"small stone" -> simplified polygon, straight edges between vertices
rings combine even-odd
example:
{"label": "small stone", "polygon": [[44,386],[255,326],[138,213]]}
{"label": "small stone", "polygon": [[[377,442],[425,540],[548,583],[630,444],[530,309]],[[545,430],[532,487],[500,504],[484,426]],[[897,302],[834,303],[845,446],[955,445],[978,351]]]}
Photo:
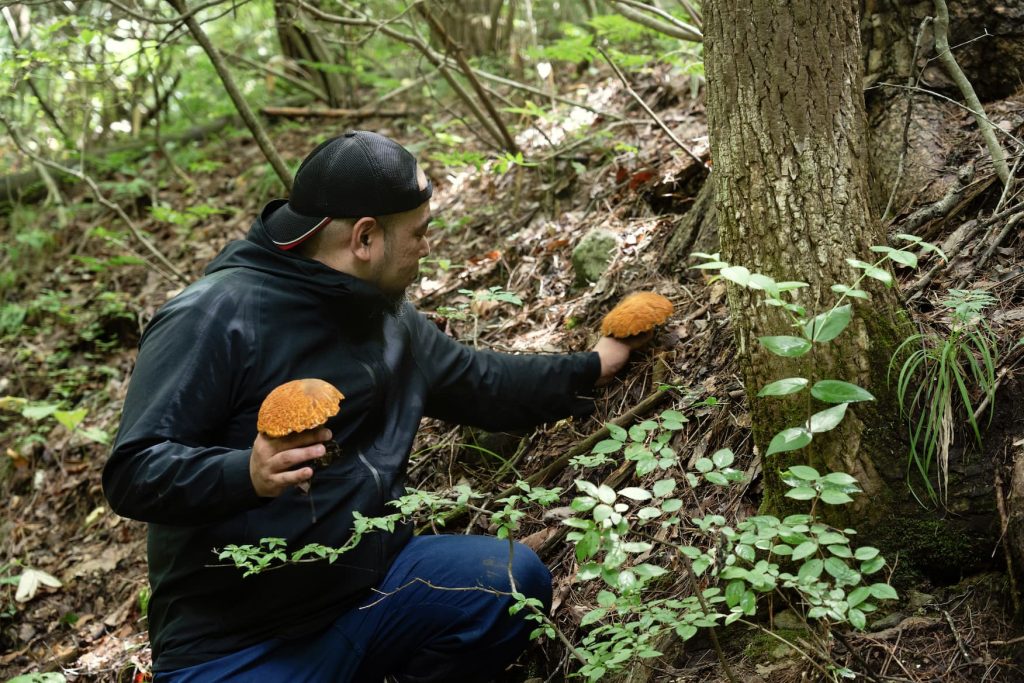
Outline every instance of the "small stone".
{"label": "small stone", "polygon": [[615,234],[608,230],[601,228],[595,228],[585,235],[574,249],[572,253],[572,261],[576,277],[576,283],[580,285],[598,281],[610,262],[618,244],[618,240]]}

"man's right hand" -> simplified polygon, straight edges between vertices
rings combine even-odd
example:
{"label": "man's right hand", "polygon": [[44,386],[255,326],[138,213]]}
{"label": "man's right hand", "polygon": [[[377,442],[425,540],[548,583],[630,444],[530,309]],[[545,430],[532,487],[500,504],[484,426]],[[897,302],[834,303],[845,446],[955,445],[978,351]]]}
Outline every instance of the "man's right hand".
{"label": "man's right hand", "polygon": [[333,438],[330,429],[320,428],[286,436],[281,438],[271,439],[259,434],[254,442],[250,459],[250,476],[256,493],[262,497],[278,497],[289,487],[308,481],[313,475],[313,467],[304,467],[293,469],[298,465],[323,456],[325,452],[324,442]]}

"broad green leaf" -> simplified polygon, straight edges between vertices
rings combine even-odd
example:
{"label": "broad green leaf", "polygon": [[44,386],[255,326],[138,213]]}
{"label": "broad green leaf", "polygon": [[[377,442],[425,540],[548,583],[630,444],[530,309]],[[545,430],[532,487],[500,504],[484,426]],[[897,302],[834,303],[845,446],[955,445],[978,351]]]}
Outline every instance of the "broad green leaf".
{"label": "broad green leaf", "polygon": [[599,441],[593,448],[591,452],[595,454],[607,454],[617,452],[622,448],[623,444],[622,442],[614,439],[604,439],[606,440]]}
{"label": "broad green leaf", "polygon": [[818,542],[823,545],[828,545],[840,543],[849,543],[849,540],[842,534],[837,532],[827,531],[818,535]]}
{"label": "broad green leaf", "polygon": [[642,520],[649,520],[657,518],[661,515],[661,510],[655,507],[645,507],[640,509],[637,513],[638,518]]}
{"label": "broad green leaf", "polygon": [[807,561],[802,565],[798,571],[798,577],[802,579],[816,579],[820,577],[824,567],[823,560],[815,558]]}
{"label": "broad green leaf", "polygon": [[825,475],[822,479],[823,483],[831,484],[839,486],[852,486],[857,485],[857,480],[852,476],[844,472],[832,472]]}
{"label": "broad green leaf", "polygon": [[609,431],[610,438],[623,443],[627,438],[627,431],[622,427],[613,423],[606,423],[605,425]]}
{"label": "broad green leaf", "polygon": [[879,555],[872,559],[863,562],[860,567],[861,572],[865,574],[871,574],[880,570],[885,564],[884,558]]}
{"label": "broad green leaf", "polygon": [[759,397],[770,396],[779,396],[788,395],[799,391],[806,387],[809,382],[806,378],[798,377],[793,377],[775,381],[763,387],[757,394]]}
{"label": "broad green leaf", "polygon": [[807,353],[811,348],[811,342],[802,338],[790,336],[767,336],[758,338],[761,343],[773,354],[783,357],[798,357]]}
{"label": "broad green leaf", "polygon": [[816,497],[817,493],[815,489],[808,487],[796,487],[786,492],[785,496],[797,500],[810,500]]}
{"label": "broad green leaf", "polygon": [[853,554],[847,545],[831,545],[827,547],[831,554],[844,559],[848,559],[853,557]]}
{"label": "broad green leaf", "polygon": [[28,419],[39,420],[46,418],[53,414],[59,409],[59,405],[55,404],[47,404],[39,404],[27,406],[22,409],[22,415]]}
{"label": "broad green leaf", "polygon": [[869,299],[870,295],[863,290],[857,289],[844,285],[832,285],[831,290],[841,295],[845,295],[850,297],[864,299]]}
{"label": "broad green leaf", "polygon": [[811,541],[806,541],[796,546],[793,551],[792,558],[794,560],[801,560],[814,554],[818,548],[818,544]]}
{"label": "broad green leaf", "polygon": [[698,631],[697,627],[689,624],[681,624],[676,627],[676,633],[684,641],[693,637]]}
{"label": "broad green leaf", "polygon": [[87,409],[81,408],[76,410],[70,411],[58,410],[54,411],[53,415],[56,420],[69,431],[73,431],[80,424],[87,414]]}
{"label": "broad green leaf", "polygon": [[10,679],[5,683],[66,683],[67,679],[62,673],[54,672],[43,672],[41,673],[35,673],[23,674]]}
{"label": "broad green leaf", "polygon": [[809,284],[801,281],[785,281],[777,283],[778,292],[792,291],[809,286]]}
{"label": "broad green leaf", "polygon": [[676,480],[671,478],[668,479],[660,480],[654,483],[653,492],[656,497],[663,497],[669,495],[675,490],[676,484]]}
{"label": "broad green leaf", "polygon": [[711,483],[720,486],[729,486],[729,481],[722,472],[713,471],[708,473],[704,476],[706,480]]}
{"label": "broad green leaf", "polygon": [[855,583],[858,578],[857,573],[853,570],[841,559],[835,557],[831,557],[825,560],[824,565],[825,571],[838,580],[845,583]]}
{"label": "broad green leaf", "polygon": [[715,452],[710,458],[716,467],[721,468],[730,466],[734,461],[734,455],[732,451],[726,448],[727,449],[721,449]]}
{"label": "broad green leaf", "polygon": [[860,561],[866,561],[877,557],[880,551],[876,548],[867,546],[858,547],[855,553],[855,558]]}
{"label": "broad green leaf", "polygon": [[842,403],[871,400],[875,397],[867,391],[857,385],[837,380],[821,380],[812,387],[811,392],[814,397],[829,403]]}
{"label": "broad green leaf", "polygon": [[580,626],[587,626],[602,619],[607,614],[607,610],[603,608],[597,608],[587,613],[580,621]]}
{"label": "broad green leaf", "polygon": [[902,250],[892,250],[888,255],[890,259],[899,264],[905,266],[912,268],[916,268],[918,264],[917,256],[911,252]]}
{"label": "broad green leaf", "polygon": [[820,476],[819,472],[813,467],[802,465],[794,465],[789,468],[789,472],[798,478],[806,481],[817,480]]}
{"label": "broad green leaf", "polygon": [[860,586],[850,592],[847,597],[847,601],[850,607],[855,607],[863,602],[870,596],[870,591],[868,587]]}
{"label": "broad green leaf", "polygon": [[635,501],[643,501],[651,499],[652,496],[650,492],[645,489],[637,487],[629,487],[619,490],[618,494]]}
{"label": "broad green leaf", "polygon": [[744,614],[749,616],[754,614],[756,610],[756,596],[754,592],[748,589],[741,598],[739,606],[743,609]]}
{"label": "broad green leaf", "polygon": [[645,542],[627,542],[622,544],[622,551],[629,553],[641,553],[646,552],[653,547],[651,543]]}
{"label": "broad green leaf", "polygon": [[597,498],[603,503],[607,505],[613,504],[616,497],[615,491],[606,485],[601,483],[597,490]]}
{"label": "broad green leaf", "polygon": [[861,610],[853,608],[849,610],[848,618],[851,625],[858,630],[864,630],[866,627],[866,616]]}
{"label": "broad green leaf", "polygon": [[832,505],[848,504],[854,500],[848,494],[836,489],[827,487],[822,490],[821,499],[826,503]]}
{"label": "broad green leaf", "polygon": [[679,510],[682,506],[682,502],[680,499],[676,499],[668,499],[662,502],[661,509],[665,512],[671,513]]}
{"label": "broad green leaf", "polygon": [[690,267],[693,269],[717,269],[727,267],[728,263],[720,261],[712,261],[700,264]]}
{"label": "broad green leaf", "polygon": [[98,427],[91,427],[89,428],[79,428],[78,433],[95,442],[103,444],[110,444],[110,435],[105,431]]}
{"label": "broad green leaf", "polygon": [[750,276],[748,284],[750,289],[759,290],[763,290],[773,294],[778,292],[777,284],[773,278],[759,273],[755,273]]}
{"label": "broad green leaf", "polygon": [[702,473],[708,472],[714,469],[714,463],[710,459],[706,458],[699,458],[694,465],[697,470]]}
{"label": "broad green leaf", "polygon": [[823,343],[835,339],[850,323],[852,316],[852,308],[848,303],[816,316],[804,325],[805,336],[815,342]]}
{"label": "broad green leaf", "polygon": [[733,580],[728,583],[725,591],[726,605],[732,607],[739,604],[740,600],[747,589],[746,583],[741,580]]}
{"label": "broad green leaf", "polygon": [[721,269],[719,274],[724,278],[746,288],[750,280],[750,270],[743,266],[730,266]]}
{"label": "broad green leaf", "polygon": [[803,428],[788,428],[776,434],[769,445],[766,456],[781,452],[786,452],[799,449],[811,442],[812,436],[810,432]]}
{"label": "broad green leaf", "polygon": [[894,236],[900,239],[911,242],[916,244],[921,242],[923,240],[919,237],[911,234],[903,233],[899,233]]}
{"label": "broad green leaf", "polygon": [[832,430],[840,423],[845,415],[848,403],[839,403],[839,404],[825,410],[819,412],[812,415],[808,423],[808,430],[813,434],[821,433]]}
{"label": "broad green leaf", "polygon": [[891,585],[883,583],[875,583],[870,586],[869,589],[873,597],[880,600],[894,600],[898,598],[898,594]]}

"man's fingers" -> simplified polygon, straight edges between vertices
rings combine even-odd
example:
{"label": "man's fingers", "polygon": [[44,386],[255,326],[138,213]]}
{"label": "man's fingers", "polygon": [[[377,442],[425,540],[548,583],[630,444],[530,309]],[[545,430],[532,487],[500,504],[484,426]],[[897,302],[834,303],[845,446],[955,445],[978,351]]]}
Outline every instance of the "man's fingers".
{"label": "man's fingers", "polygon": [[282,491],[288,487],[307,481],[313,477],[313,468],[305,467],[297,470],[290,470],[273,475],[270,479],[273,484],[280,487]]}
{"label": "man's fingers", "polygon": [[280,452],[273,456],[272,461],[273,462],[272,469],[277,472],[290,470],[297,465],[321,457],[325,454],[325,448],[323,444],[319,442],[313,445],[301,448],[294,448]]}

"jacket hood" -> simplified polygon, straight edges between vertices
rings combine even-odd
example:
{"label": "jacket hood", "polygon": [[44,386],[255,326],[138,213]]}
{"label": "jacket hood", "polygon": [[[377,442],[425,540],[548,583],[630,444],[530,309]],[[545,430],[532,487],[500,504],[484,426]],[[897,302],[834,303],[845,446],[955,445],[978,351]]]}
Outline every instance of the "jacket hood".
{"label": "jacket hood", "polygon": [[311,290],[320,296],[353,298],[371,309],[387,310],[390,304],[383,292],[372,284],[354,276],[336,270],[320,262],[290,251],[283,250],[274,245],[265,228],[264,219],[284,204],[287,200],[275,200],[267,204],[253,223],[244,240],[237,240],[230,243],[213,259],[205,271],[206,275],[232,268],[245,268],[288,279],[301,288]]}

